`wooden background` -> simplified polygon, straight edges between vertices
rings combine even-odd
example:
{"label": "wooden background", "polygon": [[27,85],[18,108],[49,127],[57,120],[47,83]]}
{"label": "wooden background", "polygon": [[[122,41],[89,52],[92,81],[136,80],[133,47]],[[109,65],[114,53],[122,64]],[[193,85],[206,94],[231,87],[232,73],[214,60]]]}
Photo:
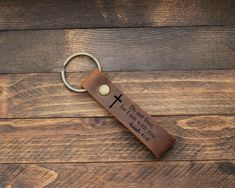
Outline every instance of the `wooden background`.
{"label": "wooden background", "polygon": [[[0,188],[15,188],[52,187],[58,188],[97,187],[136,187],[143,188],[154,187],[235,187],[235,0],[229,0],[115,0],[110,1],[100,0],[87,1],[37,0],[0,0]],[[175,136],[177,140],[175,145],[161,160],[157,160],[153,154],[87,94],[79,94],[68,91],[61,81],[59,72],[64,61],[69,55],[80,51],[90,52],[99,59],[107,76],[132,99],[155,118],[157,122]],[[73,61],[69,69],[69,79],[76,87],[94,65],[87,58],[80,58]]]}

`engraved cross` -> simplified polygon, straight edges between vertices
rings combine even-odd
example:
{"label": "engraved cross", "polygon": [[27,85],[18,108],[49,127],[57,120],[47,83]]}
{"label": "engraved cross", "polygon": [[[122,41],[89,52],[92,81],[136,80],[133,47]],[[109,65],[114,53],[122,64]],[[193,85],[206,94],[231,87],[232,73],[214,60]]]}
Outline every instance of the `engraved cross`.
{"label": "engraved cross", "polygon": [[122,96],[122,94],[121,94],[117,97],[115,94],[114,97],[116,99],[109,107],[109,108],[113,108],[112,107],[117,101],[119,102],[122,102],[121,98]]}

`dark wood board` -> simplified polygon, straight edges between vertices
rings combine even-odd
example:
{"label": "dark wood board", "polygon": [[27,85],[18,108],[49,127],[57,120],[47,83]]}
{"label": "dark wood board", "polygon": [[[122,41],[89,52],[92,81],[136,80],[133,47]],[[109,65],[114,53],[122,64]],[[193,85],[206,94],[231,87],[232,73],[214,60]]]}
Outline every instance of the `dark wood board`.
{"label": "dark wood board", "polygon": [[[163,72],[159,71],[141,72],[113,72],[106,73],[107,77],[112,81],[125,93],[145,111],[152,115],[192,115],[215,114],[235,114],[235,70],[217,70],[215,71],[171,71]],[[38,73],[34,74],[4,74],[0,75],[0,118],[18,118],[51,117],[90,117],[111,116],[87,93],[78,93],[72,92],[65,87],[61,80],[60,73]],[[70,83],[78,87],[87,73],[70,73],[68,78]]]}
{"label": "dark wood board", "polygon": [[[0,65],[0,73],[21,73],[44,72],[59,72],[65,59],[74,53],[83,51],[92,53],[99,59],[104,71],[135,71],[158,70],[182,70],[231,69],[235,69],[235,55],[234,51],[235,35],[235,27],[168,27],[166,28],[130,28],[108,29],[94,29],[57,30],[35,31],[11,31],[1,32],[0,39],[0,52],[1,56]],[[80,58],[73,61],[68,71],[85,71],[90,70],[94,67],[92,62],[84,58]]]}
{"label": "dark wood board", "polygon": [[[99,162],[122,161],[157,161],[153,154],[122,125],[118,121],[113,118],[51,118],[47,119],[0,119],[0,163],[31,163],[54,162]],[[176,161],[193,160],[231,160],[235,159],[235,116],[164,116],[162,117],[154,117],[158,124],[163,127],[176,137],[176,142],[174,146],[161,160],[172,160]]]}
{"label": "dark wood board", "polygon": [[128,1],[124,0],[115,1],[97,0],[91,1],[83,0],[75,1],[77,0],[67,1],[59,0],[51,1],[47,0],[35,1],[25,0],[23,4],[21,0],[6,1],[0,0],[0,30],[40,29],[63,28],[89,28],[112,27],[148,27],[171,26],[213,25],[235,25],[235,2],[232,0],[201,0],[193,1],[177,0],[173,1],[169,0],[132,0]]}
{"label": "dark wood board", "polygon": [[[32,187],[36,185],[42,187],[47,184],[46,188],[63,188],[69,186],[70,188],[85,187],[95,187],[99,188],[108,187],[125,187],[130,188],[135,187],[140,188],[147,187],[145,188],[156,187],[172,187],[172,185],[177,188],[185,187],[192,188],[196,187],[221,188],[221,187],[232,188],[235,186],[235,181],[234,177],[235,169],[235,161],[229,161],[185,162],[146,162],[142,163],[138,162],[130,163],[91,163],[45,164],[39,164],[35,165],[29,164],[0,164],[0,171],[1,177],[0,182],[0,186],[17,187]],[[39,172],[47,172],[48,173],[41,173]]]}

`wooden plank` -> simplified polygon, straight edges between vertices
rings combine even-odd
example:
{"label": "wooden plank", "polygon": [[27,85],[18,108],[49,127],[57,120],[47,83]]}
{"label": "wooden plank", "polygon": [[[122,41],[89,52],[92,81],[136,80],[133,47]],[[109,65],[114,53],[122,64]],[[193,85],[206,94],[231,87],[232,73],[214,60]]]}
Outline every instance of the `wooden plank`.
{"label": "wooden plank", "polygon": [[[155,161],[157,160],[151,152],[125,128],[116,120],[112,118],[65,118],[53,119],[0,119],[0,163],[21,163],[56,162],[69,162],[132,161]],[[164,116],[162,117],[155,117],[156,121],[163,127],[176,137],[176,142],[174,146],[161,160],[206,160],[235,159],[235,116]]]}
{"label": "wooden plank", "polygon": [[144,1],[140,0],[134,1],[135,0],[127,1],[123,0],[115,1],[114,0],[110,1],[100,0],[90,1],[82,0],[78,1],[74,0],[65,2],[66,1],[58,0],[51,2],[47,0],[33,1],[25,0],[23,4],[20,0],[16,0],[12,1],[0,1],[0,30],[38,29],[65,28],[82,28],[117,27],[146,27],[169,26],[180,26],[203,25],[235,25],[235,12],[234,14],[235,4],[233,0],[229,0],[225,1],[221,0],[201,0],[195,1],[173,0],[148,0]]}
{"label": "wooden plank", "polygon": [[[111,80],[125,93],[144,110],[153,115],[191,115],[214,114],[235,114],[235,70],[222,70],[220,71],[168,71],[162,72],[158,71],[144,72],[112,72],[106,73],[107,77]],[[0,75],[0,89],[1,87],[0,99],[1,103],[0,118],[27,118],[44,117],[90,117],[111,116],[87,93],[75,93],[68,90],[63,84],[59,73],[38,73],[36,74],[6,74]],[[86,73],[71,73],[69,76],[70,83],[78,87],[81,80],[85,77]]]}
{"label": "wooden plank", "polygon": [[[235,56],[234,52],[235,36],[235,27],[185,27],[181,28],[173,27],[167,27],[165,28],[139,28],[117,29],[98,29],[92,30],[88,29],[64,30],[28,31],[20,31],[2,32],[0,36],[0,52],[1,56],[0,65],[0,73],[20,73],[43,72],[59,72],[63,63],[67,57],[74,53],[81,51],[89,52],[93,54],[100,60],[103,70],[108,71],[123,71],[146,70],[171,70],[214,69],[235,69]],[[73,71],[86,71],[91,69],[93,64],[85,58],[74,61],[68,70]]]}
{"label": "wooden plank", "polygon": [[19,188],[34,187],[42,188],[46,186],[57,178],[58,174],[49,169],[41,167],[37,165],[32,164],[24,165],[9,165],[3,164],[5,165],[0,165],[0,187],[11,188],[15,187]]}
{"label": "wooden plank", "polygon": [[[134,187],[140,188],[144,187],[148,188],[153,187],[172,187],[173,184],[175,188],[187,187],[192,188],[196,187],[221,188],[219,187],[233,188],[235,185],[235,180],[234,176],[235,172],[235,161],[223,161],[215,162],[167,162],[123,163],[93,163],[53,164],[47,164],[39,165],[46,169],[55,171],[59,176],[46,187],[47,188],[53,187],[60,188],[67,187],[68,184],[70,188],[81,187],[81,188],[88,187],[95,187],[99,188],[104,187],[125,187],[129,188]],[[15,174],[18,169],[25,169],[30,165],[24,164],[0,164],[0,172],[3,178],[0,179],[0,185],[10,185],[8,186],[23,188],[26,181],[31,178],[31,179],[35,178],[34,174],[29,174],[27,179],[21,179],[21,184],[7,184],[8,179],[10,176]]]}

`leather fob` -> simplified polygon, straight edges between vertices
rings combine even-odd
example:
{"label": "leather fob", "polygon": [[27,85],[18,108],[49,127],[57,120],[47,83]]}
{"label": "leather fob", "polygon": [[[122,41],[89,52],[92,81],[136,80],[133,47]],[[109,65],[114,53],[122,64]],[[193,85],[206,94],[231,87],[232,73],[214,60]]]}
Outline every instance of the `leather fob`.
{"label": "leather fob", "polygon": [[[154,119],[150,115],[145,112],[136,104],[123,93],[109,80],[97,69],[95,69],[89,74],[83,82],[82,87],[86,89],[89,93],[92,96],[108,111],[115,117],[127,128],[144,144],[152,151],[155,156],[159,158],[172,146],[176,139],[168,133],[165,129],[158,125]],[[99,90],[101,86],[109,90],[104,93]]]}

